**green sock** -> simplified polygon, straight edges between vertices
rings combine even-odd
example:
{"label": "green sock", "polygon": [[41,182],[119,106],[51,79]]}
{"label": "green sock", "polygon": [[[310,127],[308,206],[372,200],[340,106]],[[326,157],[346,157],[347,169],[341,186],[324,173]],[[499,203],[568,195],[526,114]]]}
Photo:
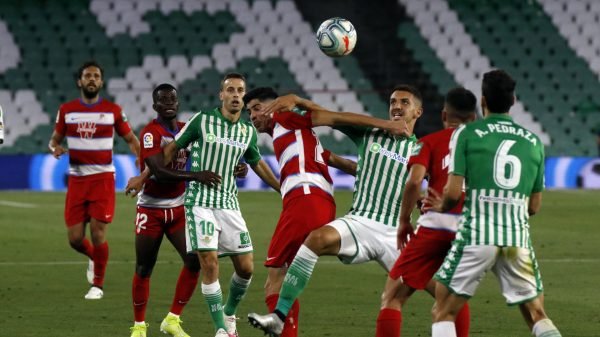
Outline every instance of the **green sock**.
{"label": "green sock", "polygon": [[221,328],[226,330],[225,326],[223,314],[222,295],[220,285],[218,281],[207,285],[203,283],[201,284],[202,292],[208,305],[209,311],[216,330]]}
{"label": "green sock", "polygon": [[318,259],[317,255],[304,245],[302,245],[287,272],[283,282],[276,308],[276,310],[286,316],[294,302],[300,295],[307,284],[312,274],[315,265]]}
{"label": "green sock", "polygon": [[234,272],[231,279],[229,293],[227,301],[224,310],[225,315],[230,316],[234,315],[236,311],[238,305],[243,298],[250,284],[251,279],[244,279],[239,276]]}

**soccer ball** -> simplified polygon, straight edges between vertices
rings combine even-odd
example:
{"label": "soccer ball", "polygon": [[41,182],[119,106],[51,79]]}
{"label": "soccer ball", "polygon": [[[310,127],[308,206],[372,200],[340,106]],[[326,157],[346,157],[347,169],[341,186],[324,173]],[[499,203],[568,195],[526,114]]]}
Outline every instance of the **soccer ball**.
{"label": "soccer ball", "polygon": [[357,38],[357,34],[355,29],[351,22],[345,19],[337,17],[335,17],[324,21],[317,30],[316,36],[319,48],[328,56],[333,57],[339,57],[347,55],[352,52],[356,44]]}

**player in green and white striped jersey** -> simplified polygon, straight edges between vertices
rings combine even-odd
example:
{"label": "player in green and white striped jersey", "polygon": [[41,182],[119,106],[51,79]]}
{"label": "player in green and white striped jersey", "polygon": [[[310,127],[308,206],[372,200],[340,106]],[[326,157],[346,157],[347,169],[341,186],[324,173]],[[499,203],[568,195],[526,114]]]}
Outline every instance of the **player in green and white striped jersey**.
{"label": "player in green and white striped jersey", "polygon": [[[328,255],[337,256],[343,263],[354,264],[376,260],[386,271],[390,270],[399,255],[397,244],[397,235],[401,198],[408,173],[408,163],[416,138],[413,134],[414,125],[422,113],[422,99],[418,90],[412,86],[402,85],[395,88],[390,96],[389,117],[392,121],[401,120],[407,124],[407,136],[394,136],[380,129],[348,127],[337,128],[350,137],[358,147],[358,160],[352,207],[347,215],[311,232],[298,251],[284,279],[276,309],[272,314],[264,315],[250,314],[249,318],[254,326],[272,334],[280,333],[285,319],[293,303],[306,286],[319,256]],[[303,107],[309,110],[321,110],[318,106],[305,103]]]}
{"label": "player in green and white striped jersey", "polygon": [[559,332],[544,312],[542,282],[529,235],[528,217],[539,211],[544,182],[544,156],[543,145],[538,137],[512,120],[508,112],[514,101],[515,81],[503,70],[495,70],[484,74],[482,88],[482,108],[485,119],[462,126],[454,131],[450,143],[450,159],[449,176],[443,199],[431,191],[428,199],[434,211],[449,211],[459,200],[466,183],[466,196],[459,231],[445,260],[434,277],[439,283],[436,288],[436,310],[432,327],[433,337],[456,336],[454,322],[457,313],[473,294],[485,273],[491,269],[498,277],[504,297],[509,305],[519,305],[526,322],[534,335],[540,337],[560,337]]}
{"label": "player in green and white striped jersey", "polygon": [[[251,123],[240,119],[246,87],[244,76],[232,72],[226,75],[221,83],[220,98],[222,106],[211,111],[196,113],[175,137],[175,141],[164,147],[165,163],[170,162],[179,149],[191,146],[190,158],[192,171],[211,171],[220,176],[220,183],[216,187],[193,181],[187,186],[184,203],[186,215],[186,240],[187,250],[197,252],[200,260],[202,275],[202,292],[206,299],[218,336],[237,335],[235,324],[235,312],[250,283],[253,270],[253,247],[246,224],[240,212],[237,196],[238,192],[234,175],[236,166],[243,157],[259,177],[279,192],[279,182],[267,164],[261,158],[257,145],[257,131]],[[225,305],[222,305],[222,295],[218,277],[218,256],[230,256],[233,262],[235,271],[231,279],[229,295]]]}

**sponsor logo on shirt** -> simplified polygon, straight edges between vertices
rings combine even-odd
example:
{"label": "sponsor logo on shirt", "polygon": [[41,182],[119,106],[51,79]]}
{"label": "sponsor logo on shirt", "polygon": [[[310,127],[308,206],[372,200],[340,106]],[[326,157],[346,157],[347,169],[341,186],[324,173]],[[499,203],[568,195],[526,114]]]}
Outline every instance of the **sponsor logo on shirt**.
{"label": "sponsor logo on shirt", "polygon": [[76,123],[78,124],[78,126],[76,132],[79,133],[80,137],[83,139],[91,139],[95,133],[96,129],[96,122],[84,121]]}
{"label": "sponsor logo on shirt", "polygon": [[241,142],[228,138],[222,137],[218,137],[215,135],[211,133],[210,133],[206,135],[205,140],[208,143],[213,143],[215,142],[220,143],[226,145],[238,147],[244,149],[247,147],[245,143]]}
{"label": "sponsor logo on shirt", "polygon": [[383,155],[395,161],[397,161],[403,164],[407,164],[408,162],[408,158],[404,157],[401,155],[385,149],[380,144],[376,143],[372,143],[369,149],[371,153],[379,154]]}

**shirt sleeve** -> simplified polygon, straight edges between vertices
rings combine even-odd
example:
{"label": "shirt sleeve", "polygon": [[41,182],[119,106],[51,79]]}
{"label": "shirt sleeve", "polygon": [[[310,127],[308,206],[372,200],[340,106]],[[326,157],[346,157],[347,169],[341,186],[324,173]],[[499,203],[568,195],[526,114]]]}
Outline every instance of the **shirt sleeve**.
{"label": "shirt sleeve", "polygon": [[467,171],[466,162],[467,132],[464,125],[454,131],[451,137],[449,146],[450,154],[450,163],[448,172],[457,175],[462,176],[466,176]]}
{"label": "shirt sleeve", "polygon": [[123,137],[124,136],[131,132],[132,130],[127,120],[127,118],[125,114],[120,107],[114,114],[115,114],[115,128],[119,136]]}
{"label": "shirt sleeve", "polygon": [[244,155],[244,158],[246,162],[252,166],[256,165],[261,159],[261,155],[257,144],[257,135],[258,133],[256,129],[252,126],[251,127],[252,133],[252,137]]}
{"label": "shirt sleeve", "polygon": [[274,121],[287,129],[292,130],[305,129],[309,129],[313,127],[311,113],[310,111],[304,113],[288,112],[281,112],[274,115]]}
{"label": "shirt sleeve", "polygon": [[409,167],[415,164],[419,164],[424,166],[428,170],[430,165],[431,147],[427,139],[422,139],[416,143],[413,147],[411,156],[409,160]]}
{"label": "shirt sleeve", "polygon": [[65,114],[63,110],[63,106],[61,105],[57,113],[56,118],[54,131],[63,136],[66,134]]}
{"label": "shirt sleeve", "polygon": [[532,191],[532,193],[536,193],[541,192],[545,189],[545,160],[544,147],[538,139],[538,144],[540,144],[541,161],[539,166],[538,171],[534,184]]}
{"label": "shirt sleeve", "polygon": [[141,161],[162,151],[161,142],[162,137],[158,131],[154,128],[150,127],[146,127],[141,131],[140,138],[142,143],[140,153],[140,157]]}
{"label": "shirt sleeve", "polygon": [[349,126],[337,126],[333,129],[335,129],[343,133],[347,136],[358,146],[359,148],[362,143],[364,139],[365,132],[366,133],[370,128],[363,127]]}
{"label": "shirt sleeve", "polygon": [[196,140],[200,137],[200,124],[201,116],[200,118],[201,113],[199,112],[194,115],[185,125],[175,137],[175,143],[179,149],[188,147],[188,145]]}

